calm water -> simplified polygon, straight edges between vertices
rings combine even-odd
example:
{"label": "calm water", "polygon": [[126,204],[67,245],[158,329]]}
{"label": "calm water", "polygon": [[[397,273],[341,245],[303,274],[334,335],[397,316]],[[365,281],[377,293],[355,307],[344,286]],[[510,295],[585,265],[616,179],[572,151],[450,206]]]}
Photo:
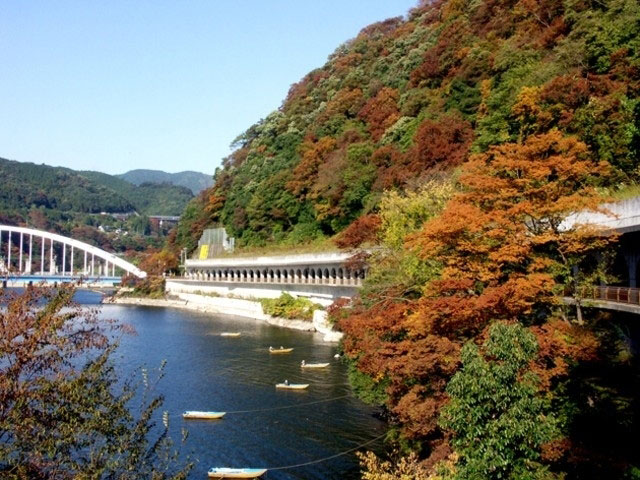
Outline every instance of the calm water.
{"label": "calm water", "polygon": [[[190,478],[206,478],[206,471],[213,466],[244,467],[274,467],[301,463],[335,455],[384,433],[384,424],[374,417],[374,411],[351,396],[346,377],[346,368],[334,357],[336,345],[323,342],[319,335],[267,326],[243,318],[215,316],[170,309],[104,305],[102,316],[121,319],[135,327],[137,334],[123,337],[117,360],[124,372],[129,373],[144,365],[150,369],[167,360],[166,374],[158,389],[166,398],[163,409],[169,412],[172,437],[179,444],[181,427],[188,428],[189,437],[184,448],[197,462]],[[266,479],[346,479],[359,477],[357,459],[352,454],[307,467],[267,472]],[[215,421],[184,421],[180,414],[185,410],[210,410],[223,411],[248,410],[297,405],[287,409],[248,413],[228,413],[223,419]],[[285,379],[293,383],[311,383],[308,391],[276,391],[274,384]],[[329,369],[303,370],[298,365],[303,358],[308,362],[331,362]],[[290,355],[271,355],[266,351],[270,345],[296,348]],[[84,292],[76,298],[84,303],[95,301],[95,294]],[[218,336],[223,331],[242,331],[241,338],[227,338]],[[306,406],[302,404],[346,396],[347,398]]]}

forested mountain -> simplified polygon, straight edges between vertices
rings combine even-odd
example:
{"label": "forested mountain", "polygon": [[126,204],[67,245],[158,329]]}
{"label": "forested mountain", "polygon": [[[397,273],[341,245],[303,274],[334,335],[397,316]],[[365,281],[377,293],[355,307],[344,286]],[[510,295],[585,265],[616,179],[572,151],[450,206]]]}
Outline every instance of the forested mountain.
{"label": "forested mountain", "polygon": [[[640,4],[635,0],[424,0],[404,18],[391,19],[370,26],[336,50],[327,63],[292,86],[280,109],[252,126],[233,143],[236,148],[215,174],[215,184],[189,204],[170,246],[193,248],[204,226],[222,223],[241,245],[295,244],[335,235],[336,244],[349,248],[368,242],[382,246],[366,258],[369,273],[355,301],[337,301],[328,313],[345,334],[342,345],[355,392],[365,401],[384,406],[393,429],[389,436],[396,450],[414,455],[384,463],[371,456],[364,462],[369,478],[510,479],[639,479],[640,466],[635,446],[640,427],[636,319],[591,308],[585,297],[596,285],[613,281],[609,262],[616,249],[616,236],[584,226],[561,227],[568,214],[595,208],[624,186],[637,184],[640,174]],[[571,307],[560,300],[570,296]]]}
{"label": "forested mountain", "polygon": [[[142,250],[152,245],[156,246],[162,243],[163,230],[151,224],[146,215],[179,215],[193,196],[189,189],[177,185],[147,183],[137,186],[117,177],[98,172],[76,171],[65,168],[13,161],[0,158],[0,223],[29,226],[71,236],[111,251]],[[132,214],[127,218],[115,218],[109,213],[123,213]]]}
{"label": "forested mountain", "polygon": [[232,146],[237,147],[215,174],[215,185],[188,207],[176,241],[191,248],[205,223],[221,222],[244,246],[277,242],[301,242],[339,232],[363,214],[375,212],[383,190],[413,188],[438,170],[448,171],[464,163],[471,153],[486,151],[489,146],[514,141],[526,134],[555,129],[584,141],[592,153],[614,165],[617,183],[633,182],[638,176],[639,57],[638,2],[631,0],[589,1],[443,0],[422,2],[404,18],[394,18],[366,27],[353,39],[338,47],[323,65],[292,86],[281,107],[238,137]]}
{"label": "forested mountain", "polygon": [[94,171],[80,171],[79,174],[111,189],[126,198],[135,206],[135,210],[139,213],[149,215],[180,215],[189,201],[194,197],[187,187],[165,183],[146,182],[137,185],[118,177]]}
{"label": "forested mountain", "polygon": [[194,195],[212,186],[213,182],[211,175],[207,175],[199,172],[191,171],[187,171],[172,173],[157,170],[137,169],[116,176],[129,182],[136,185],[140,185],[144,183],[155,183],[159,184],[166,183],[185,187],[191,190]]}
{"label": "forested mountain", "polygon": [[128,199],[107,186],[83,176],[72,170],[65,168],[13,161],[0,158],[0,210],[4,212],[11,210],[27,209],[32,206],[55,210],[87,213],[112,212],[128,212],[135,209],[133,203]]}
{"label": "forested mountain", "polygon": [[138,186],[114,176],[98,172],[86,171],[76,171],[65,168],[13,161],[0,158],[0,211],[5,212],[27,210],[32,207],[67,212],[87,213],[114,212],[122,213],[136,211],[141,214],[152,215],[179,215],[193,196],[187,188],[175,185],[146,183]]}

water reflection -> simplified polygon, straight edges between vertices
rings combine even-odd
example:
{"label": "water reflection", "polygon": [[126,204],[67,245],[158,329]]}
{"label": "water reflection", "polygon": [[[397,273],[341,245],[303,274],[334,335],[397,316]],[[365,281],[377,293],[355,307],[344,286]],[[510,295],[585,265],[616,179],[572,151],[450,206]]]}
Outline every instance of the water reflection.
{"label": "water reflection", "polygon": [[[105,305],[102,309],[102,316],[121,319],[135,327],[137,335],[124,337],[119,348],[118,365],[125,372],[131,372],[143,364],[152,369],[167,359],[166,375],[159,387],[166,400],[163,408],[170,412],[172,437],[180,439],[180,428],[185,427],[190,431],[186,447],[198,461],[190,478],[206,478],[206,471],[212,466],[247,467],[270,467],[302,463],[330,456],[367,441],[384,432],[384,425],[373,416],[374,411],[352,397],[347,381],[345,367],[333,357],[336,349],[335,344],[324,343],[319,335],[267,326],[247,319],[215,316],[171,309]],[[297,469],[267,472],[266,479],[339,479],[358,478],[357,460],[350,455],[316,465]],[[223,419],[214,421],[183,420],[180,415],[185,410],[212,410],[229,412]],[[310,383],[309,389],[304,391],[284,391],[275,389],[275,384],[286,379],[293,383]],[[331,362],[327,369],[302,369],[299,364],[303,359],[309,362]],[[285,355],[269,355],[269,345],[293,347],[293,352]],[[241,331],[241,337],[222,337],[220,332]],[[231,412],[264,409],[270,410],[239,413]]]}

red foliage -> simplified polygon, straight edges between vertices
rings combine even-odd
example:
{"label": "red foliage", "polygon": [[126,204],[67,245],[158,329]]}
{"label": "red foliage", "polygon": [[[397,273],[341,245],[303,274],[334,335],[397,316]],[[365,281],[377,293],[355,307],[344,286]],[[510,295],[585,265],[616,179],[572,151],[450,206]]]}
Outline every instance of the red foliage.
{"label": "red foliage", "polygon": [[410,172],[417,173],[436,166],[442,168],[448,168],[460,165],[466,160],[473,138],[473,130],[471,124],[465,120],[457,113],[444,114],[438,121],[427,119],[420,124],[414,138],[415,145],[408,153],[407,167]]}
{"label": "red foliage", "polygon": [[367,101],[367,102],[358,114],[360,118],[367,122],[369,131],[374,141],[378,141],[382,136],[386,130],[396,122],[400,116],[397,104],[399,95],[397,90],[388,87],[384,87],[378,91],[376,95]]}
{"label": "red foliage", "polygon": [[375,242],[381,223],[380,218],[374,214],[368,214],[360,217],[350,224],[346,229],[342,231],[334,241],[338,247],[343,249],[354,248],[368,242]]}
{"label": "red foliage", "polygon": [[372,161],[378,168],[378,174],[375,182],[372,188],[374,190],[380,191],[400,186],[405,185],[408,180],[415,177],[414,173],[409,171],[405,163],[405,155],[400,152],[392,145],[384,145],[376,150],[372,155]]}
{"label": "red foliage", "polygon": [[542,104],[559,104],[571,109],[575,109],[587,102],[589,98],[589,83],[587,79],[582,77],[578,77],[575,75],[562,75],[554,78],[543,86],[539,99]]}
{"label": "red foliage", "polygon": [[457,18],[447,25],[439,36],[437,44],[425,52],[423,63],[410,74],[410,78],[412,86],[419,86],[423,80],[437,80],[442,79],[453,73],[463,57],[460,54],[460,50],[467,46],[468,41],[471,37],[471,31],[467,22],[461,18]]}

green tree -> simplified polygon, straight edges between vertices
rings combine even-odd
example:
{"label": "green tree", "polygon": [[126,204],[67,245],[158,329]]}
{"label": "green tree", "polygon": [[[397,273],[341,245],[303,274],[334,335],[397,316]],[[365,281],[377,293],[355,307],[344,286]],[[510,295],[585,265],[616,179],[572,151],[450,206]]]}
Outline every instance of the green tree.
{"label": "green tree", "polygon": [[528,368],[539,350],[534,334],[518,324],[495,323],[490,327],[488,339],[479,347],[470,341],[461,350],[462,368],[453,377],[446,388],[451,401],[441,412],[440,426],[452,432],[451,444],[460,456],[453,475],[455,479],[510,479],[517,480],[558,478],[539,462],[542,445],[554,439],[558,434],[557,420],[550,410],[548,402],[540,393],[538,379]]}
{"label": "green tree", "polygon": [[[0,477],[9,480],[36,479],[111,479],[124,480],[144,478],[156,480],[185,479],[191,465],[179,465],[168,432],[168,414],[163,415],[161,425],[157,424],[158,411],[163,401],[162,397],[149,396],[151,386],[148,373],[144,370],[141,381],[119,379],[110,356],[117,346],[111,340],[121,328],[117,323],[100,320],[92,313],[72,304],[73,287],[63,287],[57,291],[32,288],[21,295],[9,298],[6,309],[0,313]],[[138,416],[129,409],[133,400],[142,402]]]}

